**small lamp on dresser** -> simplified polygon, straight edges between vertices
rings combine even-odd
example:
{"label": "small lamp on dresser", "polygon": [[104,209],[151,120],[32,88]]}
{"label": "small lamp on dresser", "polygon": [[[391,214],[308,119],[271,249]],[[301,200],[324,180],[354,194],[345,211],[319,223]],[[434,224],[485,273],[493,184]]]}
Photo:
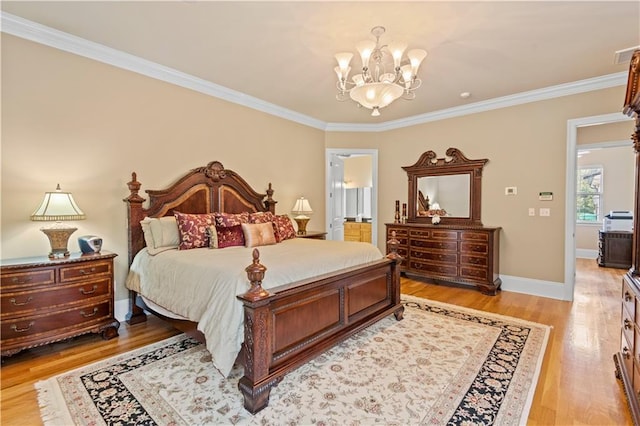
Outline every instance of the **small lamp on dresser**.
{"label": "small lamp on dresser", "polygon": [[43,200],[41,204],[29,218],[33,221],[56,221],[54,225],[48,228],[41,228],[41,230],[49,239],[51,247],[51,251],[48,256],[51,259],[58,257],[68,257],[69,253],[67,246],[68,240],[71,235],[77,228],[66,226],[62,223],[63,221],[82,220],[86,217],[73,198],[72,194],[68,192],[63,192],[58,184],[55,192],[46,192]]}
{"label": "small lamp on dresser", "polygon": [[309,220],[313,212],[311,207],[309,201],[303,197],[302,197],[297,200],[292,209],[292,214],[294,214],[294,220],[296,221],[298,228],[298,235],[306,235],[306,227]]}

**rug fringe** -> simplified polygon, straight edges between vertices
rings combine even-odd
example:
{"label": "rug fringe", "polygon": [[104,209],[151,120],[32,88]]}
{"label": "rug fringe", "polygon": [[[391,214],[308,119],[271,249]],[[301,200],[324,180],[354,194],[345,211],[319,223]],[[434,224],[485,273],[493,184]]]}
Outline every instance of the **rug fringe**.
{"label": "rug fringe", "polygon": [[68,409],[64,398],[61,392],[59,386],[53,386],[54,380],[46,380],[35,383],[37,394],[38,403],[40,410],[41,419],[45,426],[73,425],[74,421]]}

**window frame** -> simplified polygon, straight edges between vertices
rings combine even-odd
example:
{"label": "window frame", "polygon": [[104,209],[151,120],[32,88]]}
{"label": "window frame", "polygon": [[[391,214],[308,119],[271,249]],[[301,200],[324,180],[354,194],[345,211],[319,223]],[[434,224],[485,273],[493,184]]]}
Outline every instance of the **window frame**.
{"label": "window frame", "polygon": [[[604,217],[603,211],[604,205],[604,167],[599,164],[592,164],[590,165],[579,165],[576,170],[576,203],[574,217],[577,224],[586,225],[600,225]],[[598,192],[590,192],[580,191],[581,171],[586,169],[591,170],[599,170],[600,174],[600,183]],[[581,196],[598,196],[598,202],[596,206],[596,218],[593,220],[589,220],[579,219],[579,210]]]}

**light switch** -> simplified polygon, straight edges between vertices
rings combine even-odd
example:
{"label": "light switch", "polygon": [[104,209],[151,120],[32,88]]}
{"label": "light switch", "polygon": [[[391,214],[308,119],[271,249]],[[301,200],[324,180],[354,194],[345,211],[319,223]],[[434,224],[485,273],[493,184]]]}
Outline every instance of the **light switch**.
{"label": "light switch", "polygon": [[550,208],[540,208],[539,211],[539,215],[542,216],[550,216]]}
{"label": "light switch", "polygon": [[535,208],[529,208],[528,211],[529,216],[535,216]]}

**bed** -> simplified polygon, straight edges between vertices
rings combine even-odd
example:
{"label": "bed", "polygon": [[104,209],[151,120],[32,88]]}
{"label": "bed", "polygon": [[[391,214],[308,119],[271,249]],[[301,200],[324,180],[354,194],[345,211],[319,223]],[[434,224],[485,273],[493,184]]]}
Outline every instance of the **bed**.
{"label": "bed", "polygon": [[[192,250],[163,250],[150,256],[142,225],[151,220],[161,221],[175,216],[217,214],[258,216],[262,214],[276,216],[272,187],[270,183],[265,194],[254,191],[243,178],[217,161],[213,161],[205,166],[190,170],[166,189],[145,191],[149,199],[148,203],[139,193],[141,186],[134,171],[128,186],[130,194],[124,200],[127,207],[127,226],[130,269],[126,284],[130,292],[130,311],[126,318],[130,325],[146,321],[146,309],[172,321],[179,329],[188,332],[206,343],[219,370],[224,374],[232,361],[243,363],[244,374],[239,383],[245,408],[253,414],[267,406],[271,388],[279,383],[286,374],[339,342],[391,314],[398,320],[402,319],[404,309],[400,301],[400,258],[393,240],[389,245],[390,253],[385,256],[368,243],[325,241],[297,238],[253,248],[235,246],[218,250],[199,248]],[[171,294],[152,307],[148,303],[159,297],[150,290],[167,276],[173,276],[175,284]],[[209,289],[196,282],[202,277],[223,281],[224,294],[209,295]],[[354,259],[344,263],[334,258],[351,258],[351,255],[329,256],[337,249],[337,244],[354,250]],[[149,263],[168,269],[154,275],[145,272]],[[187,264],[187,272],[175,272],[173,262]],[[190,301],[184,305],[171,304],[179,297]],[[234,313],[220,320],[216,315],[228,310]],[[212,321],[223,327],[222,334],[209,325]],[[227,276],[236,278],[239,282],[224,285]],[[308,250],[313,262],[303,256]],[[198,306],[201,301],[210,297],[210,301]],[[225,266],[216,270],[212,264]],[[263,266],[261,258],[268,259]]]}

